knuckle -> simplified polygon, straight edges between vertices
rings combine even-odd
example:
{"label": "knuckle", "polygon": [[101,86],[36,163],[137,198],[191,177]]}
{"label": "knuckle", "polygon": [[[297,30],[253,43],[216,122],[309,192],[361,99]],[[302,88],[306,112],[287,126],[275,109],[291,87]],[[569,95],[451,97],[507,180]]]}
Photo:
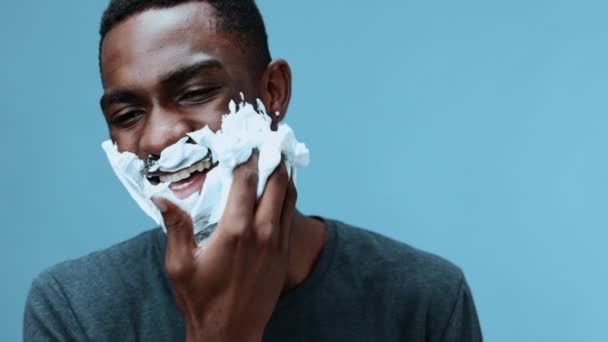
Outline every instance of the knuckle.
{"label": "knuckle", "polygon": [[224,235],[229,242],[234,243],[235,243],[242,239],[241,238],[242,235],[241,234],[238,230],[232,227],[225,230]]}
{"label": "knuckle", "polygon": [[238,171],[237,176],[245,185],[250,186],[257,186],[258,178],[258,173],[257,168],[245,165],[242,165]]}
{"label": "knuckle", "polygon": [[231,240],[236,241],[241,240],[247,237],[249,231],[248,226],[249,228],[249,222],[244,219],[236,219],[227,226],[226,231],[227,237]]}
{"label": "knuckle", "polygon": [[275,241],[276,236],[275,231],[277,229],[277,225],[271,222],[259,224],[256,230],[256,237],[258,244],[263,245],[272,245]]}
{"label": "knuckle", "polygon": [[165,268],[168,275],[171,280],[175,282],[180,282],[185,280],[189,277],[190,273],[190,268],[186,265],[175,260],[169,259],[165,261]]}
{"label": "knuckle", "polygon": [[190,216],[180,212],[179,212],[164,218],[165,222],[165,224],[168,228],[172,228],[174,229],[184,227],[188,227],[192,225],[192,221]]}

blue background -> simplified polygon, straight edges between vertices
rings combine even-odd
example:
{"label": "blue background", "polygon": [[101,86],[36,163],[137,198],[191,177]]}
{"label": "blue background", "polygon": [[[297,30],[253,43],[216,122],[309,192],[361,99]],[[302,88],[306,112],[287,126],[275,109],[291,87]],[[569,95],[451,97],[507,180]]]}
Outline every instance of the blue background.
{"label": "blue background", "polygon": [[[608,341],[608,271],[606,266],[608,233],[608,163],[606,159],[608,112],[608,6],[605,1],[516,0],[504,1],[265,1],[260,3],[268,28],[273,55],[286,58],[293,66],[294,94],[287,120],[312,150],[312,165],[300,174],[300,207],[305,213],[326,215],[369,228],[449,258],[463,268],[473,289],[486,341]],[[2,221],[0,304],[0,341],[19,341],[24,301],[33,276],[50,265],[114,244],[150,227],[152,223],[132,201],[110,170],[99,144],[108,135],[97,102],[101,92],[97,66],[98,22],[106,1],[69,0],[0,3],[0,80],[1,212]]]}

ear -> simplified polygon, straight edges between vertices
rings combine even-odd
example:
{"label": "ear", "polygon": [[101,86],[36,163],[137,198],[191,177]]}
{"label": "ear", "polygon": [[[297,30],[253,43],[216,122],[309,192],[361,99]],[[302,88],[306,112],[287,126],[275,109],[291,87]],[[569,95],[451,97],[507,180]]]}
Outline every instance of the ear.
{"label": "ear", "polygon": [[285,117],[291,97],[291,72],[289,64],[284,59],[278,59],[269,63],[261,79],[260,90],[260,96],[262,101],[266,107],[267,113],[272,119],[272,123],[273,129],[276,129],[278,123]]}

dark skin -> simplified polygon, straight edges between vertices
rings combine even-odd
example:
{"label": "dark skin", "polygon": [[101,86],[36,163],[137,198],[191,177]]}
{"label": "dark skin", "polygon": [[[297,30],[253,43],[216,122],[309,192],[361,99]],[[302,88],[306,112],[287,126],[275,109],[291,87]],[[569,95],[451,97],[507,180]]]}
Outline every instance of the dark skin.
{"label": "dark skin", "polygon": [[[289,65],[283,60],[276,60],[261,68],[256,67],[251,52],[236,45],[233,33],[223,32],[216,27],[212,8],[203,2],[192,2],[169,8],[150,10],[133,16],[113,28],[107,35],[102,45],[101,62],[104,93],[101,104],[112,138],[118,145],[119,150],[132,152],[145,160],[149,154],[157,154],[189,132],[208,126],[217,131],[230,100],[238,100],[241,91],[247,96],[246,101],[253,103],[256,97],[261,99],[269,113],[279,112],[280,116],[272,115],[274,126],[284,118],[291,95],[291,76]],[[305,216],[296,210],[296,190],[284,167],[279,167],[270,177],[261,198],[256,200],[255,191],[257,184],[257,157],[255,153],[250,160],[236,168],[227,206],[216,231],[203,249],[196,247],[190,217],[170,202],[162,199],[154,200],[163,213],[168,235],[165,267],[173,286],[175,299],[185,318],[187,341],[261,341],[265,327],[282,292],[303,282],[311,271],[325,244],[325,228],[322,222]]]}

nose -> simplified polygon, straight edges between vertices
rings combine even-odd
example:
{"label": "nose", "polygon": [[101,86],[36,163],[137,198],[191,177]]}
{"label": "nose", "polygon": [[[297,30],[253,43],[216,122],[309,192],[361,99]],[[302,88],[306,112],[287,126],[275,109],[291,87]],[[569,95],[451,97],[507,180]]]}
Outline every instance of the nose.
{"label": "nose", "polygon": [[188,122],[178,113],[173,113],[169,111],[160,109],[156,109],[149,113],[144,126],[140,137],[138,157],[143,160],[147,159],[149,155],[154,155],[159,156],[163,149],[173,144],[190,132],[194,130]]}

